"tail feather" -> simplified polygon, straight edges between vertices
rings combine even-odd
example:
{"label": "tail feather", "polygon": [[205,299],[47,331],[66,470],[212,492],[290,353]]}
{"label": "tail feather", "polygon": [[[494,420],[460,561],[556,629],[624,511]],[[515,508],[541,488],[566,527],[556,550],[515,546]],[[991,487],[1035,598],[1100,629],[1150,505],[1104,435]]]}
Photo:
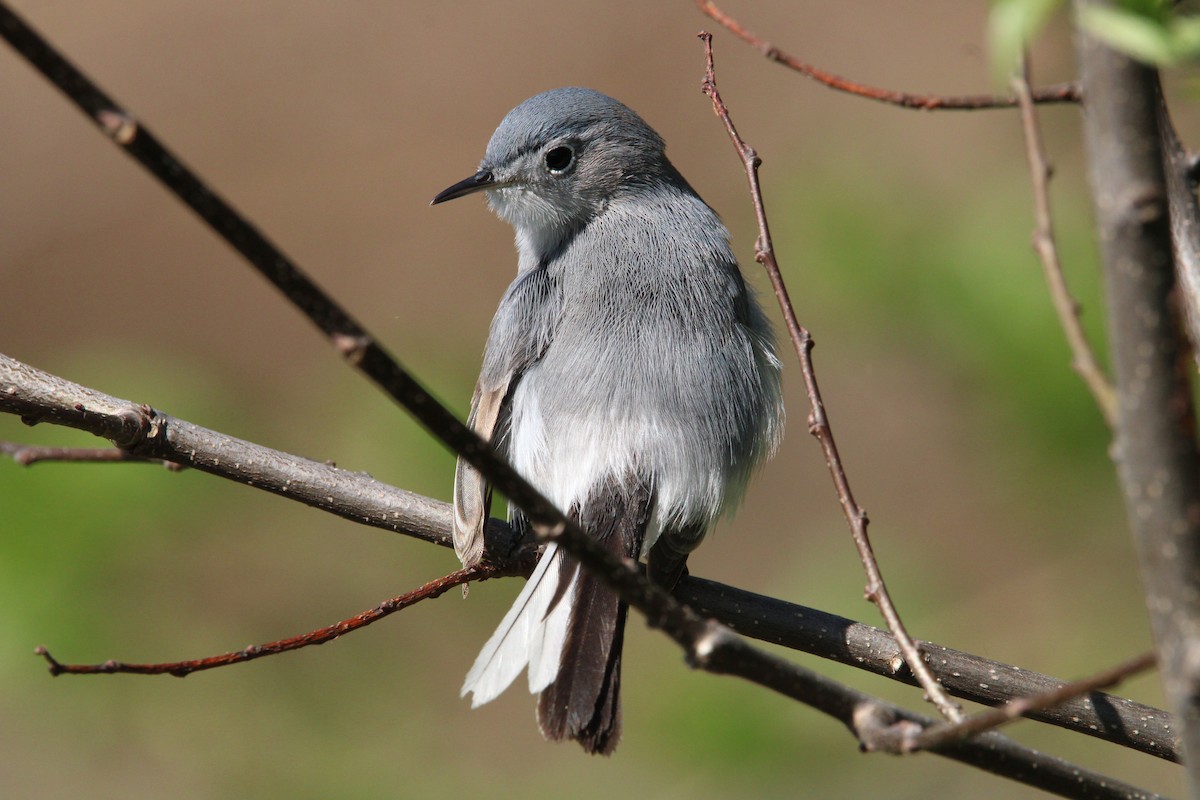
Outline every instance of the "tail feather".
{"label": "tail feather", "polygon": [[575,739],[589,753],[610,754],[619,740],[621,719],[619,700],[620,668],[626,607],[611,590],[590,574],[584,572],[579,577],[562,654],[562,667],[556,679],[541,693],[538,706],[538,721],[544,735],[550,740]]}
{"label": "tail feather", "polygon": [[482,649],[466,678],[460,695],[472,694],[472,707],[477,707],[493,700],[509,686],[526,666],[530,666],[530,687],[533,692],[541,691],[558,672],[559,656],[566,635],[570,602],[562,602],[563,597],[569,597],[574,579],[569,577],[566,595],[558,590],[562,571],[559,564],[561,557],[555,544],[549,544],[529,580],[491,637]]}
{"label": "tail feather", "polygon": [[[589,753],[611,754],[620,737],[621,719],[619,696],[621,658],[627,606],[601,580],[582,568],[576,560],[548,544],[530,579],[477,658],[464,683],[462,695],[471,694],[474,708],[499,696],[528,665],[530,691],[540,694],[537,719],[544,735],[551,740],[574,739]],[[654,495],[646,484],[635,480],[627,482],[607,481],[594,489],[581,512],[578,506],[571,510],[583,527],[615,554],[624,558],[638,558]]]}
{"label": "tail feather", "polygon": [[[547,586],[545,590],[550,597],[549,606],[541,624],[536,626],[530,645],[528,682],[530,692],[536,694],[541,692],[554,681],[560,670],[561,657],[569,629],[572,604],[569,599],[576,593],[581,571],[578,566],[571,570],[551,564],[548,569],[552,572],[559,571],[558,579],[551,588],[550,579],[546,579]],[[567,557],[560,553],[557,560],[561,562]],[[565,589],[558,588],[565,584]]]}
{"label": "tail feather", "polygon": [[[609,755],[616,747],[622,730],[619,696],[621,659],[627,608],[616,593],[590,572],[580,570],[573,558],[563,555],[562,575],[574,574],[575,589],[570,595],[570,617],[562,650],[558,675],[539,697],[538,718],[543,734],[551,740],[574,739],[589,753]],[[647,484],[635,481],[629,483],[609,482],[593,491],[580,516],[581,525],[618,557],[637,558],[641,550],[645,529],[652,510],[653,495]]]}

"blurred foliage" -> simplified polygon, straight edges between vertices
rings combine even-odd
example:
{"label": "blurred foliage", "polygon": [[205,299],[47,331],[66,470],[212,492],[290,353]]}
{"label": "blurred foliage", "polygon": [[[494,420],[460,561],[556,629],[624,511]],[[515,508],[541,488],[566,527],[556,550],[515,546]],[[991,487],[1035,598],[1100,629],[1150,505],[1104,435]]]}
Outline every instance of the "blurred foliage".
{"label": "blurred foliage", "polygon": [[[1196,14],[1196,3],[1171,0],[1118,0],[1110,6],[1090,5],[1080,10],[1079,21],[1081,26],[1110,45],[1141,61],[1163,67],[1180,65],[1200,58],[1200,18]],[[1001,81],[1011,74],[1023,52],[1037,36],[1053,12],[1065,4],[1065,0],[994,0],[989,21],[988,37],[994,75]]]}
{"label": "blurred foliage", "polygon": [[[1026,452],[1032,449],[1052,467],[1089,461],[1104,470],[1110,467],[1096,445],[1107,435],[1090,394],[1069,366],[1071,356],[1053,311],[1039,264],[1029,245],[1028,188],[1017,181],[990,184],[989,190],[971,198],[925,195],[909,186],[878,185],[867,193],[854,187],[801,196],[786,215],[798,223],[786,238],[796,240],[811,268],[803,277],[810,293],[817,293],[823,306],[858,309],[864,324],[859,330],[953,365],[967,392],[1009,420],[996,444]],[[1056,235],[1071,290],[1083,309],[1082,321],[1101,364],[1106,362],[1101,291],[1088,212],[1079,196],[1068,196],[1055,207]]]}
{"label": "blurred foliage", "polygon": [[1023,53],[1053,13],[1064,4],[1066,0],[993,0],[988,22],[987,39],[990,51],[993,76],[998,83],[1005,83],[1016,67]]}
{"label": "blurred foliage", "polygon": [[1200,18],[1187,5],[1166,0],[1123,0],[1112,7],[1087,7],[1080,16],[1080,24],[1092,33],[1112,46],[1143,62],[1165,67],[1194,61],[1200,57]]}

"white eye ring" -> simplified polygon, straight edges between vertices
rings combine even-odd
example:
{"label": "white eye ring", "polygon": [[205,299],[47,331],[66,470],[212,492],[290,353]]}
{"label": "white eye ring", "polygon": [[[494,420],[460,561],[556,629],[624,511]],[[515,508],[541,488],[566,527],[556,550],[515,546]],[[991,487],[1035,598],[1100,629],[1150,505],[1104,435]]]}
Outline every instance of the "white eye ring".
{"label": "white eye ring", "polygon": [[564,145],[558,145],[547,151],[544,156],[544,162],[548,171],[554,174],[562,174],[571,169],[575,162],[575,155],[574,151],[570,146]]}

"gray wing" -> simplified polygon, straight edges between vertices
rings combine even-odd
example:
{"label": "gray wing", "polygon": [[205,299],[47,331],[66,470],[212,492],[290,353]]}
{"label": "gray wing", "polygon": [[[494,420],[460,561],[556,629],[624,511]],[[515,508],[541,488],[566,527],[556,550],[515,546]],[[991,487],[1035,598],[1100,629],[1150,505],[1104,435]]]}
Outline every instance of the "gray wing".
{"label": "gray wing", "polygon": [[[491,489],[482,475],[466,461],[459,457],[456,464],[453,499],[453,542],[456,555],[466,568],[481,562],[484,550],[484,529],[490,513]],[[468,424],[481,438],[490,441],[493,437],[507,395],[512,373],[502,385],[491,389],[485,389],[481,383],[477,385],[473,398]]]}
{"label": "gray wing", "polygon": [[[468,424],[480,437],[493,443],[502,455],[506,449],[504,439],[509,398],[524,371],[541,357],[550,343],[560,312],[561,302],[557,284],[542,266],[522,273],[509,287],[492,322],[482,368],[473,398]],[[460,457],[455,470],[453,541],[456,554],[467,568],[479,563],[484,555],[484,529],[490,512],[491,490],[483,476]]]}

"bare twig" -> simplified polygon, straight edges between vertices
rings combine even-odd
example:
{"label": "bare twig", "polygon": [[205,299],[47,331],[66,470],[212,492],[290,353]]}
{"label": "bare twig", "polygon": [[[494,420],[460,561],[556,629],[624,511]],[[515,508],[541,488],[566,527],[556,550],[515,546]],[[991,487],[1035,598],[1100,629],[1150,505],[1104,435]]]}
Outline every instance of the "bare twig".
{"label": "bare twig", "polygon": [[7,455],[20,466],[29,466],[37,463],[46,462],[129,463],[156,463],[175,471],[182,469],[182,465],[165,461],[133,455],[118,448],[98,448],[56,447],[31,445],[5,441],[0,441],[0,455]]}
{"label": "bare twig", "polygon": [[1116,420],[1116,395],[1111,383],[1099,364],[1083,330],[1080,318],[1080,307],[1067,286],[1057,249],[1050,206],[1048,184],[1052,171],[1047,159],[1028,80],[1028,62],[1022,58],[1019,70],[1011,82],[1019,105],[1033,190],[1035,223],[1032,245],[1040,260],[1053,304],[1072,354],[1072,367],[1081,377],[1093,396],[1106,423],[1112,430]]}
{"label": "bare twig", "polygon": [[928,668],[904,626],[888,592],[867,534],[868,520],[866,512],[855,500],[840,458],[818,385],[811,353],[814,343],[809,332],[798,322],[775,257],[758,178],[761,161],[756,152],[739,135],[716,87],[711,34],[704,32],[699,35],[705,46],[706,70],[702,88],[711,100],[716,114],[722,121],[743,163],[749,183],[759,229],[755,258],[767,272],[800,364],[811,407],[808,423],[810,432],[820,442],[842,507],[868,578],[866,596],[877,605],[890,630],[899,644],[904,660],[934,704],[947,719],[956,721],[962,718],[962,711],[945,693]]}
{"label": "bare twig", "polygon": [[1093,675],[1039,695],[1014,699],[1000,707],[973,715],[955,723],[944,723],[924,729],[903,744],[903,750],[935,749],[945,743],[993,729],[1013,721],[1034,711],[1058,706],[1069,700],[1086,695],[1100,689],[1111,687],[1132,676],[1153,667],[1156,661],[1156,655],[1151,651]]}
{"label": "bare twig", "polygon": [[110,660],[96,664],[64,664],[55,659],[45,647],[37,647],[34,652],[48,662],[50,675],[119,674],[159,675],[168,674],[177,677],[185,677],[192,673],[237,664],[310,646],[325,644],[343,635],[365,627],[418,602],[438,597],[451,588],[473,582],[480,582],[507,574],[511,574],[490,566],[478,565],[431,581],[412,591],[385,601],[374,608],[329,626],[282,640],[251,646],[229,653],[186,661],[143,664],[133,664]]}
{"label": "bare twig", "polygon": [[[739,38],[759,50],[764,56],[830,88],[862,97],[909,109],[924,110],[979,110],[1015,107],[1018,103],[1018,98],[988,95],[951,96],[931,94],[916,94],[885,89],[862,84],[833,74],[785,53],[751,32],[708,0],[695,0],[699,9]],[[1080,101],[1080,91],[1077,82],[1067,82],[1032,91],[1032,98],[1034,103],[1076,103]]]}
{"label": "bare twig", "polygon": [[[450,505],[399,489],[365,475],[264,447],[198,427],[144,405],[114,398],[48,374],[0,355],[0,411],[74,427],[103,436],[123,436],[127,447],[151,451],[216,476],[254,486],[354,521],[449,547]],[[706,616],[711,616],[747,636],[813,654],[915,686],[911,672],[894,670],[899,650],[889,633],[852,620],[688,575],[677,587],[674,596]],[[1117,697],[1096,693],[1049,710],[1030,712],[1032,718],[1171,760],[1179,760],[1170,717],[1163,711]],[[938,666],[942,683],[952,695],[991,706],[1062,686],[1061,680],[928,642],[917,643],[927,659]],[[514,552],[512,531],[506,523],[494,518],[487,523],[488,551],[494,554]],[[492,562],[495,567],[523,574],[529,572],[528,553],[516,553],[519,558]],[[140,443],[121,431],[146,431],[151,419],[158,422],[154,435],[144,435]]]}

